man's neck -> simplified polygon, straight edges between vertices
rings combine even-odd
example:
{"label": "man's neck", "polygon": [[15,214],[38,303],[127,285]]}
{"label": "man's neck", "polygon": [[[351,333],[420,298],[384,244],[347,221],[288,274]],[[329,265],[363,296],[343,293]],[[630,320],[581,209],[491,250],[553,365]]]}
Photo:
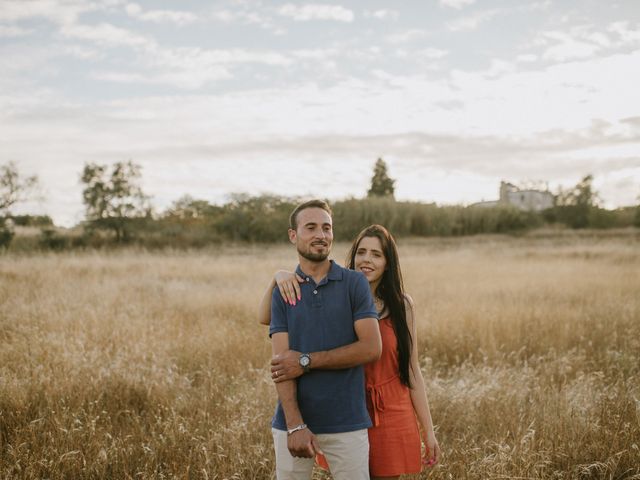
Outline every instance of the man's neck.
{"label": "man's neck", "polygon": [[331,263],[329,259],[325,259],[324,261],[320,262],[314,262],[307,259],[303,257],[299,256],[299,261],[300,267],[302,271],[305,275],[311,276],[316,284],[320,282],[328,273],[331,267]]}

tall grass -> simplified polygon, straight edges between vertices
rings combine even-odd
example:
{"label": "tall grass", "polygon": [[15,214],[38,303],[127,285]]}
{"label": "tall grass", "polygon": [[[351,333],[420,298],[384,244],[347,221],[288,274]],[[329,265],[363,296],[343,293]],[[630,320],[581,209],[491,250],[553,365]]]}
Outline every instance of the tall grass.
{"label": "tall grass", "polygon": [[[271,349],[265,330],[255,324],[255,308],[272,271],[295,263],[294,250],[287,245],[188,252],[146,253],[142,251],[5,256],[0,259],[0,478],[148,478],[259,479],[272,477],[274,464],[269,423],[276,397],[266,369]],[[400,247],[407,288],[417,302],[421,359],[435,423],[444,454],[441,464],[420,478],[640,478],[640,243],[634,235],[615,237],[479,237],[459,239],[404,240]],[[347,245],[334,246],[335,257],[341,261]]]}

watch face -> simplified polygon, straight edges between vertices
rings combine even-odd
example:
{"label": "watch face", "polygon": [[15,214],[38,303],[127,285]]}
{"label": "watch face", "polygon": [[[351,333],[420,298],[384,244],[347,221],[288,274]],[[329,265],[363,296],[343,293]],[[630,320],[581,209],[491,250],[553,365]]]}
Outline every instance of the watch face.
{"label": "watch face", "polygon": [[299,362],[302,367],[305,367],[309,365],[310,361],[309,357],[305,355],[303,355],[302,357],[301,355]]}

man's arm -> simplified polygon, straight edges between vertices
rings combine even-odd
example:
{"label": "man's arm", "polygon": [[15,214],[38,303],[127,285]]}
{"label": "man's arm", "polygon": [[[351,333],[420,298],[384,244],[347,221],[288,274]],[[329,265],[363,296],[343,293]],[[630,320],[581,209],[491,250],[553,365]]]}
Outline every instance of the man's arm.
{"label": "man's arm", "polygon": [[[276,389],[284,412],[287,428],[288,430],[304,423],[302,416],[297,403],[297,383],[295,379],[282,382],[277,382]],[[307,427],[306,429],[299,430],[288,436],[288,448],[292,456],[297,457],[302,457],[313,458],[316,453],[321,453],[316,437]],[[272,334],[272,352],[274,356],[286,351],[288,351],[288,333],[286,332]]]}
{"label": "man's arm", "polygon": [[[382,349],[382,344],[377,318],[363,318],[353,323],[357,339],[354,343],[326,351],[310,352],[311,365],[311,369],[340,369],[349,368],[374,361],[380,357]],[[303,374],[303,370],[299,363],[300,352],[289,350],[287,345],[286,349],[274,354],[271,363],[272,378],[276,384],[284,383]]]}

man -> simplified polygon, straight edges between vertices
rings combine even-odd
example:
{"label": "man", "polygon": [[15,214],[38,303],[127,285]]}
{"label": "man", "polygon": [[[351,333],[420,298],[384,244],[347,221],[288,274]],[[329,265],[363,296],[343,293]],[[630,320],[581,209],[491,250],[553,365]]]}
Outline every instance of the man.
{"label": "man", "polygon": [[324,453],[334,479],[369,480],[367,430],[371,423],[366,407],[363,364],[379,359],[382,347],[376,311],[367,281],[362,273],[345,269],[328,259],[333,239],[331,211],[325,201],[313,200],[297,206],[290,216],[289,240],[297,247],[299,265],[296,271],[305,281],[301,286],[301,300],[294,305],[286,304],[276,288],[272,293],[270,331],[273,351],[272,370],[279,400],[272,424],[275,449],[277,479],[310,479],[316,453]]}

